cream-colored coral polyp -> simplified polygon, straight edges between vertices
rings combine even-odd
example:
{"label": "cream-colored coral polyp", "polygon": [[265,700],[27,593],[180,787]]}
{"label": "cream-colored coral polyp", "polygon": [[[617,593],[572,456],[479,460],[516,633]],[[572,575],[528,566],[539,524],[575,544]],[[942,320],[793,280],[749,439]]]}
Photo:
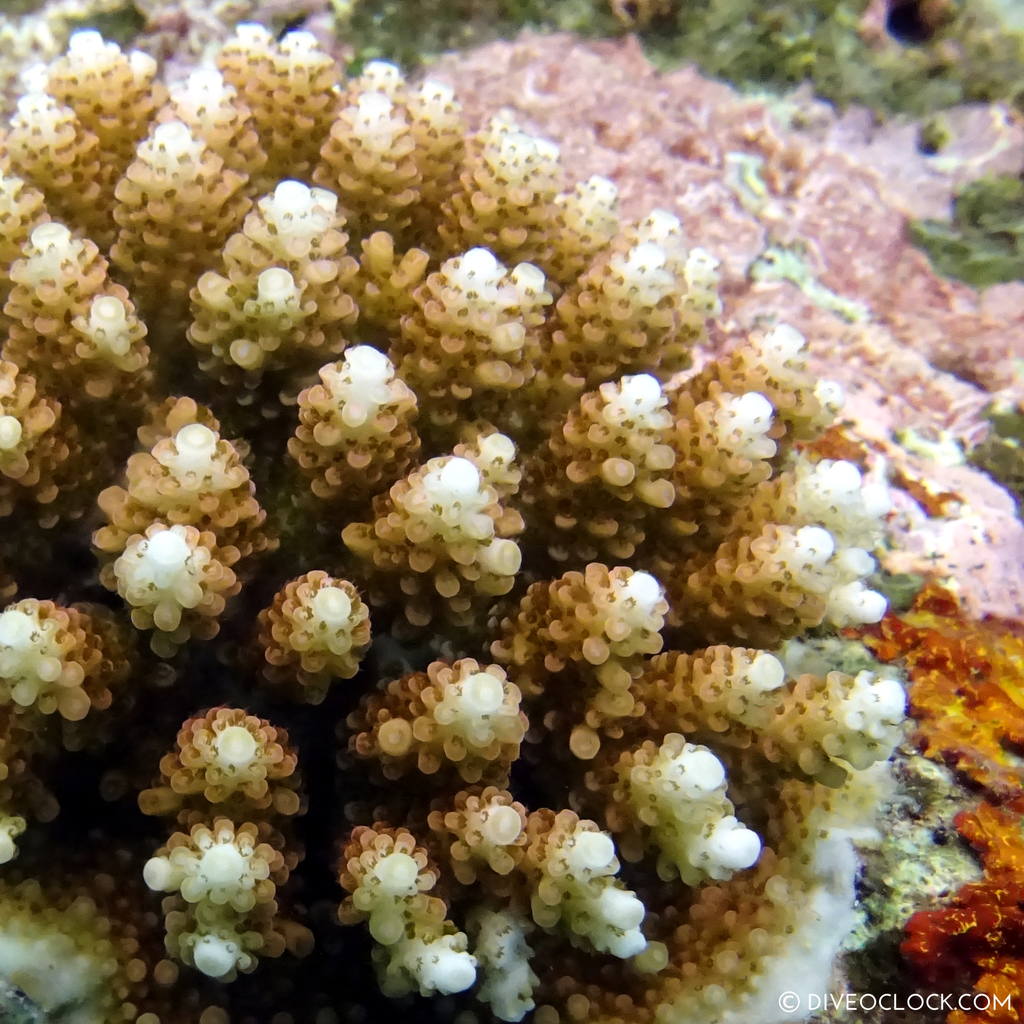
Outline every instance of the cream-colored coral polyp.
{"label": "cream-colored coral polyp", "polygon": [[342,361],[319,368],[320,383],[299,393],[299,423],[287,449],[310,482],[314,495],[323,499],[353,504],[365,498],[371,487],[389,484],[408,469],[420,443],[414,424],[418,409],[415,394],[395,373],[393,365],[384,354],[367,345],[349,347]]}
{"label": "cream-colored coral polyp", "polygon": [[725,767],[709,748],[687,743],[681,734],[670,733],[656,749],[644,748],[619,770],[627,800],[641,827],[650,827],[653,844],[659,850],[658,869],[663,878],[678,874],[686,884],[695,885],[707,879],[723,880],[755,863],[761,851],[760,838],[736,820],[733,806],[726,796]]}
{"label": "cream-colored coral polyp", "polygon": [[380,693],[369,693],[348,720],[354,731],[349,747],[360,756],[377,760],[385,776],[396,778],[415,768],[425,775],[457,776],[469,783],[485,782],[503,784],[527,731],[527,719],[520,709],[521,693],[498,665],[482,666],[473,659],[460,659],[450,665],[440,661],[432,663],[425,673],[413,673],[391,683]]}
{"label": "cream-colored coral polyp", "polygon": [[353,584],[316,569],[291,581],[277,594],[271,606],[260,613],[259,642],[263,649],[264,666],[263,673],[268,682],[287,686],[293,695],[309,703],[321,703],[335,680],[353,678],[370,643],[369,611]]}
{"label": "cream-colored coral polyp", "polygon": [[61,624],[58,618],[42,617],[36,602],[28,602],[19,607],[10,607],[0,614],[0,692],[6,700],[22,707],[37,707],[46,714],[57,711],[71,720],[81,719],[88,711],[90,702],[81,685],[85,676],[82,665],[75,659],[73,647],[61,637]]}
{"label": "cream-colored coral polyp", "polygon": [[643,951],[647,944],[640,928],[646,913],[643,903],[614,877],[619,867],[612,839],[592,822],[581,820],[569,810],[555,815],[539,815],[531,820],[531,842],[525,857],[532,883],[531,912],[536,923],[547,928],[561,925],[587,942],[596,950],[621,958],[631,957]]}
{"label": "cream-colored coral polyp", "polygon": [[122,553],[104,574],[104,582],[112,583],[131,609],[132,622],[139,628],[157,630],[151,642],[156,653],[172,653],[192,635],[210,637],[217,631],[216,621],[230,596],[237,590],[235,574],[216,559],[213,548],[214,538],[189,526],[155,523],[142,535],[132,536]]}

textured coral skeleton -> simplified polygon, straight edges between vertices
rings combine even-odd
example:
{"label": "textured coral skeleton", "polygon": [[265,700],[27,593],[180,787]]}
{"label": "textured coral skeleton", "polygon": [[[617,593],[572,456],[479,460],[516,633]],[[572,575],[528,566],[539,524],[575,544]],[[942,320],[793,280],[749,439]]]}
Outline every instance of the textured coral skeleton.
{"label": "textured coral skeleton", "polygon": [[[5,298],[0,430],[4,570],[23,595],[0,615],[0,967],[46,1007],[82,1003],[91,1020],[183,1021],[340,1019],[380,1011],[375,991],[339,990],[354,952],[368,950],[383,996],[454,996],[482,1020],[642,1022],[759,1020],[800,963],[810,992],[824,983],[851,911],[856,864],[849,838],[870,825],[905,712],[900,682],[870,673],[789,676],[775,649],[806,630],[878,622],[886,601],[867,584],[889,499],[851,464],[797,451],[831,425],[843,398],[808,371],[805,339],[788,325],[766,324],[729,355],[688,374],[693,352],[718,309],[716,261],[663,209],[625,223],[611,180],[571,181],[556,147],[499,114],[473,129],[447,85],[407,82],[396,67],[376,61],[348,81],[311,36],[245,25],[188,83],[167,89],[153,60],[80,32],[63,56],[34,76],[0,149],[0,293]],[[77,752],[100,766],[95,863],[73,843],[45,843]],[[112,867],[134,878],[134,905],[108,881]],[[287,954],[315,966],[298,976],[271,963]],[[340,902],[340,925],[323,922],[322,901]],[[62,952],[86,949],[69,973]]]}

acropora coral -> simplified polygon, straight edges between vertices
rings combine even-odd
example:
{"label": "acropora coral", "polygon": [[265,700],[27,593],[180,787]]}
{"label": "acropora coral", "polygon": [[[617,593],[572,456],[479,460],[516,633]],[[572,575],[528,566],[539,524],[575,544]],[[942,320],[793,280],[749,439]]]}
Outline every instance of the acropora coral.
{"label": "acropora coral", "polygon": [[852,913],[856,860],[850,838],[870,832],[905,713],[902,683],[871,671],[789,675],[774,650],[804,631],[878,623],[887,603],[868,583],[889,505],[888,491],[849,463],[797,448],[829,428],[842,406],[842,390],[809,371],[804,336],[772,321],[694,372],[693,354],[719,310],[718,264],[665,209],[625,221],[610,179],[570,180],[556,144],[529,134],[505,111],[472,128],[447,85],[406,80],[395,65],[373,61],[350,79],[306,32],[275,36],[247,23],[189,80],[166,84],[154,59],[83,32],[32,77],[1,142],[0,213],[5,329],[0,395],[0,488],[7,598],[0,623],[0,969],[46,1009],[71,1008],[85,1021],[361,1020],[384,1011],[367,966],[385,997],[436,997],[490,1020],[624,1024],[777,1020],[782,990],[822,991]]}

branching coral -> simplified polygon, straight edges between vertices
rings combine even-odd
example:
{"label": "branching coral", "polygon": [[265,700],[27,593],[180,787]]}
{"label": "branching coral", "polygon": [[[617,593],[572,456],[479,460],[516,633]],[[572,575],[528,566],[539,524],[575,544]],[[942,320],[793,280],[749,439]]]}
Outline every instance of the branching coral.
{"label": "branching coral", "polygon": [[360,661],[370,642],[369,612],[351,583],[333,578],[321,571],[313,571],[289,583],[275,597],[273,604],[260,614],[260,641],[265,659],[264,674],[269,682],[297,686],[304,699],[311,703],[320,703],[326,695],[331,678],[350,678],[356,674]]}
{"label": "branching coral", "polygon": [[[55,809],[43,783],[68,786],[61,747],[114,750],[100,789],[114,800],[136,792],[143,817],[106,812],[98,844],[125,842],[137,873],[164,898],[164,948],[182,974],[147,947],[134,974],[160,973],[163,994],[141,990],[123,1015],[144,1024],[271,1013],[243,978],[264,958],[310,953],[311,932],[296,919],[310,903],[319,946],[298,983],[266,964],[294,1020],[333,1006],[362,939],[319,922],[333,841],[340,839],[341,922],[368,924],[379,987],[386,996],[474,993],[498,1020],[623,1022],[757,1020],[795,958],[809,957],[808,986],[821,986],[849,915],[855,863],[847,837],[871,819],[878,772],[900,738],[904,692],[893,678],[835,672],[789,679],[770,649],[808,628],[877,622],[886,604],[867,584],[888,503],[851,464],[797,451],[831,424],[842,397],[810,370],[803,336],[779,324],[682,377],[719,306],[715,257],[687,244],[679,219],[664,210],[623,223],[614,184],[597,176],[573,187],[557,147],[500,114],[472,132],[448,87],[407,82],[395,66],[374,62],[349,81],[309,35],[243,26],[209,69],[166,91],[152,62],[85,34],[35,80],[0,154],[7,329],[0,423],[0,510],[13,524],[2,552],[21,588],[102,594],[109,611],[26,597],[0,615],[0,858],[46,873],[36,836]],[[88,202],[60,196],[81,175],[100,186]],[[54,567],[38,581],[29,568],[39,547]],[[149,654],[132,651],[132,629],[149,632]],[[61,557],[91,566],[82,588]],[[353,1015],[379,1005],[364,985]]]}
{"label": "branching coral", "polygon": [[139,806],[146,814],[175,815],[179,825],[191,826],[188,832],[176,832],[144,867],[144,880],[151,890],[179,894],[164,900],[167,953],[213,978],[231,980],[238,971],[254,971],[260,956],[280,956],[286,948],[299,953],[310,945],[304,928],[278,920],[277,888],[283,885],[300,857],[288,848],[288,840],[275,826],[302,809],[297,790],[296,759],[285,732],[238,709],[220,708],[183,724],[176,750],[161,759],[161,785],[140,793]]}

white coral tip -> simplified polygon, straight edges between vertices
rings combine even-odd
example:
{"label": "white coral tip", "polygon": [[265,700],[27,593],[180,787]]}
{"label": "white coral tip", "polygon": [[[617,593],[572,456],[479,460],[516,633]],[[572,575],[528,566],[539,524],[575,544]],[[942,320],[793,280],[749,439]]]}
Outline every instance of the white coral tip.
{"label": "white coral tip", "polygon": [[478,275],[487,279],[491,278],[499,271],[499,265],[497,259],[491,251],[482,247],[476,247],[467,251],[462,257],[460,263],[460,269],[467,275]]}
{"label": "white coral tip", "polygon": [[2,415],[0,419],[0,450],[9,451],[14,448],[20,443],[23,433],[22,423],[15,417],[10,415]]}
{"label": "white coral tip", "polygon": [[357,387],[375,387],[391,378],[394,373],[393,365],[383,353],[368,345],[359,345],[345,351],[344,361],[345,367],[352,379],[353,385]]}
{"label": "white coral tip", "polygon": [[27,646],[31,641],[33,633],[37,628],[38,624],[34,618],[17,608],[11,608],[0,614],[0,645],[18,648]]}
{"label": "white coral tip", "polygon": [[245,857],[235,845],[229,842],[216,844],[204,853],[201,860],[201,869],[203,878],[209,886],[216,887],[238,885],[245,874],[247,866]]}
{"label": "white coral tip", "polygon": [[30,236],[32,246],[37,249],[44,250],[52,246],[63,247],[67,246],[71,239],[71,231],[64,225],[54,221],[49,221],[34,228]]}
{"label": "white coral tip", "polygon": [[347,624],[351,615],[352,607],[352,601],[348,594],[340,587],[328,586],[318,590],[311,600],[312,613],[318,622],[322,622],[330,628],[337,629]]}
{"label": "white coral tip", "polygon": [[486,840],[495,845],[506,845],[515,841],[522,832],[522,822],[519,814],[513,807],[506,805],[499,805],[488,810],[487,815],[481,826],[481,830]]}
{"label": "white coral tip", "polygon": [[459,457],[451,457],[440,471],[439,478],[441,484],[453,500],[469,498],[478,492],[480,485],[480,474],[476,467],[467,459]]}
{"label": "white coral tip", "polygon": [[193,949],[193,957],[196,968],[205,975],[214,978],[221,978],[228,974],[237,966],[239,959],[239,948],[237,944],[223,937],[207,933],[199,938]]}
{"label": "white coral tip", "polygon": [[410,856],[400,851],[395,851],[380,859],[372,871],[383,890],[394,895],[406,895],[415,892],[419,869],[415,860]]}
{"label": "white coral tip", "polygon": [[214,744],[218,760],[225,766],[234,767],[239,767],[251,764],[257,752],[257,743],[255,738],[244,726],[229,726],[221,731],[216,737]]}
{"label": "white coral tip", "polygon": [[308,186],[301,182],[289,178],[280,182],[276,187],[273,194],[274,204],[285,214],[301,215],[307,213],[313,204],[313,192]]}
{"label": "white coral tip", "polygon": [[785,677],[785,670],[780,660],[767,652],[759,652],[751,661],[747,671],[747,679],[752,686],[762,692],[776,689],[783,684]]}
{"label": "white coral tip", "polygon": [[614,858],[614,845],[611,837],[604,833],[585,831],[577,834],[572,841],[572,846],[569,855],[571,869],[583,871],[599,871],[609,866]]}
{"label": "white coral tip", "polygon": [[8,863],[13,859],[16,853],[16,846],[12,836],[6,831],[0,831],[0,865]]}
{"label": "white coral tip", "polygon": [[887,609],[887,599],[881,594],[867,588],[858,580],[835,589],[829,594],[829,619],[833,624],[841,626],[847,625],[875,623],[882,619]]}
{"label": "white coral tip", "polygon": [[774,409],[770,401],[762,394],[758,392],[748,392],[741,395],[733,397],[729,404],[729,408],[733,415],[741,422],[737,425],[748,432],[757,426],[766,429],[769,424],[774,413]]}
{"label": "white coral tip", "polygon": [[799,529],[796,534],[796,550],[794,554],[798,557],[807,558],[812,564],[821,565],[828,561],[835,549],[835,544],[832,536],[825,528],[814,526],[807,526]]}
{"label": "white coral tip", "polygon": [[423,987],[445,995],[464,991],[474,984],[476,977],[476,962],[474,957],[467,953],[449,948],[443,939],[427,946],[420,961],[420,980]]}
{"label": "white coral tip", "polygon": [[613,927],[628,931],[634,929],[643,921],[645,914],[645,908],[642,902],[632,892],[612,886],[603,889],[600,898],[600,909],[604,921]]}
{"label": "white coral tip", "polygon": [[187,559],[190,551],[189,546],[183,535],[174,529],[159,531],[146,541],[146,554],[151,562],[156,566],[162,569],[167,569],[179,566]]}
{"label": "white coral tip", "polygon": [[165,892],[173,888],[173,881],[174,873],[167,858],[158,856],[149,859],[143,867],[143,879],[147,887],[153,892]]}
{"label": "white coral tip", "polygon": [[640,374],[622,378],[620,394],[620,400],[623,405],[633,404],[645,412],[653,410],[663,401],[663,394],[660,382],[652,374]]}
{"label": "white coral tip", "polygon": [[759,857],[761,850],[761,841],[757,834],[739,824],[735,819],[730,817],[722,819],[716,824],[712,833],[708,840],[708,851],[717,863],[730,871],[743,870],[753,865]]}
{"label": "white coral tip", "polygon": [[676,764],[683,770],[686,782],[691,789],[706,792],[713,792],[725,783],[725,769],[722,763],[711,751],[704,748],[687,747],[677,759]]}
{"label": "white coral tip", "polygon": [[478,672],[467,677],[462,683],[462,702],[466,713],[475,716],[486,716],[494,713],[500,708],[504,698],[504,690],[502,684],[495,676],[485,672]]}
{"label": "white coral tip", "polygon": [[631,574],[624,587],[624,591],[627,597],[635,600],[640,607],[646,610],[651,610],[662,598],[662,589],[656,578],[649,573],[638,571]]}
{"label": "white coral tip", "polygon": [[105,45],[102,35],[94,29],[80,29],[73,32],[68,39],[67,48],[69,53],[79,56],[92,54],[98,49],[102,50]]}

